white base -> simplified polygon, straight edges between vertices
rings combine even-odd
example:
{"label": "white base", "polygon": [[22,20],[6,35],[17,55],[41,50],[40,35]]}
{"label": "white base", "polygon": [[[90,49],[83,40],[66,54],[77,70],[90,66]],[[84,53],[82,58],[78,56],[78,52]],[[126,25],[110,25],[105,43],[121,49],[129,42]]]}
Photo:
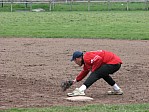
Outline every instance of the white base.
{"label": "white base", "polygon": [[93,100],[93,98],[85,96],[75,96],[73,97],[69,97],[65,98],[66,100],[73,101],[89,101]]}

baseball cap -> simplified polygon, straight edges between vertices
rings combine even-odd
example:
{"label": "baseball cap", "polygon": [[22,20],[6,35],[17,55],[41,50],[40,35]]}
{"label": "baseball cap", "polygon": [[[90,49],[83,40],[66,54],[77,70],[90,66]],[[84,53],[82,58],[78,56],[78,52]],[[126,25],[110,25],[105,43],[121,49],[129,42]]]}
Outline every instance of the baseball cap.
{"label": "baseball cap", "polygon": [[75,60],[75,59],[80,57],[83,56],[83,52],[77,51],[76,50],[73,54],[71,61]]}

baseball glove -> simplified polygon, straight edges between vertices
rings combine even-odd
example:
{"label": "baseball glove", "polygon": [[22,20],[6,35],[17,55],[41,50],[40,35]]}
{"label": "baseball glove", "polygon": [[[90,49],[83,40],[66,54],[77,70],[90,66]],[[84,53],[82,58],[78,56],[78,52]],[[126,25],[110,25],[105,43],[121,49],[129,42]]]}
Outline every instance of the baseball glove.
{"label": "baseball glove", "polygon": [[65,81],[61,83],[62,92],[63,91],[65,91],[73,85],[73,81],[69,80],[67,81]]}

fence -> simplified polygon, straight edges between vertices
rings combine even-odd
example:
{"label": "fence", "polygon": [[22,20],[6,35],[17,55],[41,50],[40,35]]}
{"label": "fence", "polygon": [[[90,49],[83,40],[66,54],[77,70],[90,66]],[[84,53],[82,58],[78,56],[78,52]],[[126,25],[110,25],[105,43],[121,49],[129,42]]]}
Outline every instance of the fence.
{"label": "fence", "polygon": [[4,4],[10,4],[10,9],[12,13],[13,9],[13,5],[16,4],[25,4],[25,8],[27,8],[29,3],[29,9],[31,12],[33,8],[32,9],[33,4],[47,4],[49,8],[48,9],[49,11],[53,11],[54,10],[56,5],[59,4],[63,4],[67,5],[65,4],[69,5],[71,11],[73,10],[73,6],[77,4],[87,4],[87,10],[90,11],[91,9],[92,4],[98,4],[98,3],[102,4],[106,4],[107,6],[107,10],[111,10],[112,9],[111,6],[113,3],[119,3],[123,6],[125,3],[125,10],[128,10],[126,11],[130,10],[129,4],[130,5],[132,3],[142,3],[144,4],[143,8],[144,10],[148,10],[149,8],[148,3],[149,5],[149,0],[78,0],[80,1],[76,0],[0,0],[1,7],[4,7]]}

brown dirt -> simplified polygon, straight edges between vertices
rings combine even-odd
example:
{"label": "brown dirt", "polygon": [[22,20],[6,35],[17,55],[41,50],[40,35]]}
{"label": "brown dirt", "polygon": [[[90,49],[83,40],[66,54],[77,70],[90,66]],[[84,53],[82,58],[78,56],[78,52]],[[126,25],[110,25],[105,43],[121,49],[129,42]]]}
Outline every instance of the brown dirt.
{"label": "brown dirt", "polygon": [[[78,105],[95,104],[116,104],[123,103],[121,104],[136,103],[149,103],[149,41],[146,40],[142,41],[119,40],[95,39],[51,39],[21,38],[0,38],[0,109],[4,109],[18,107],[16,108],[24,107],[22,108],[31,107],[45,107],[61,105],[74,106]],[[65,100],[67,92],[70,92],[77,87],[81,86],[84,80],[78,83],[71,88],[66,92],[62,92],[60,88],[60,83],[64,80],[74,78],[79,72],[82,69],[76,65],[72,62],[69,62],[73,51],[78,50],[86,51],[95,50],[102,49],[111,51],[115,53],[120,56],[123,61],[123,64],[120,70],[113,77],[123,90],[125,95],[119,96],[110,96],[106,95],[106,91],[110,90],[112,88],[102,80],[102,79],[98,81],[86,91],[87,96],[94,98],[94,100],[90,102],[71,102]]]}

